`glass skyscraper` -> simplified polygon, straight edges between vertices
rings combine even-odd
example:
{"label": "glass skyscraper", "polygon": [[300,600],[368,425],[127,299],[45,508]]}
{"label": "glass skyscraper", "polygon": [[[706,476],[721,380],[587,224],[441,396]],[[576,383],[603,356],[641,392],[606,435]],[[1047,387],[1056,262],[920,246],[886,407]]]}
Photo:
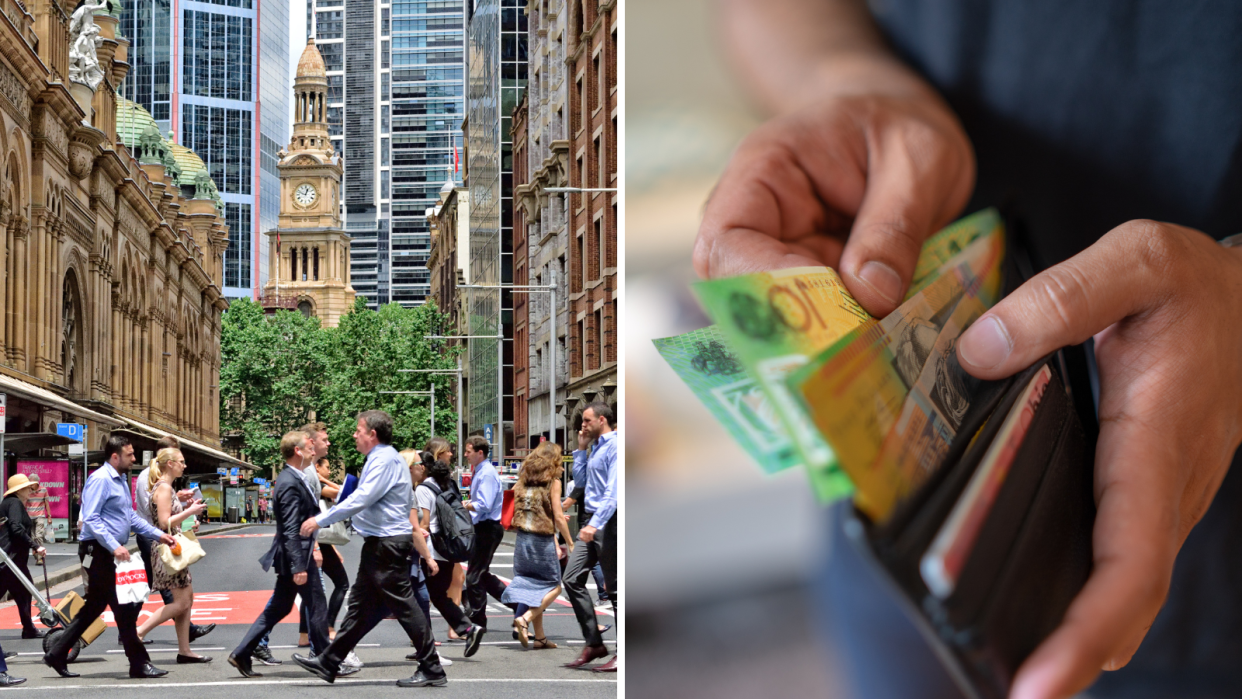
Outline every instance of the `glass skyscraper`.
{"label": "glass skyscraper", "polygon": [[288,138],[290,115],[288,105],[288,4],[273,0],[179,0],[175,6],[166,0],[129,0],[123,8],[121,31],[131,41],[130,60],[137,68],[124,82],[121,94],[151,111],[161,130],[174,132],[177,142],[195,151],[204,161],[224,203],[230,243],[224,254],[224,295],[229,298],[252,297],[266,280],[266,246],[260,245],[258,236],[266,224],[274,228],[279,209],[279,181],[274,172],[275,153]]}
{"label": "glass skyscraper", "polygon": [[461,181],[461,173],[455,165],[462,143],[465,2],[461,0],[308,0],[308,28],[325,61],[329,81],[328,116],[333,147],[344,156],[343,217],[351,238],[351,282],[359,296],[365,297],[372,308],[391,301],[414,306],[423,303],[429,292],[429,275],[425,266],[431,242],[424,211],[433,206],[446,180]]}
{"label": "glass skyscraper", "polygon": [[[513,169],[512,114],[527,84],[527,26],[523,0],[476,0],[468,29],[468,108],[467,123],[471,206],[470,219],[469,283],[483,285],[512,284]],[[503,362],[498,372],[496,340],[470,340],[469,421],[472,431],[489,424],[502,431],[506,453],[513,449],[513,303],[511,291],[462,290],[467,294],[471,335],[504,335]]]}

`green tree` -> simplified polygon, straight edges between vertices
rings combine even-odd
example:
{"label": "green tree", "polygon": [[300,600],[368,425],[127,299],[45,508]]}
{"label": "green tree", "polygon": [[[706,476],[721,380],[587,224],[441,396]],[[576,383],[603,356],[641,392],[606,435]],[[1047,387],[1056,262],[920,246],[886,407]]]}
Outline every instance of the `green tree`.
{"label": "green tree", "polygon": [[317,319],[286,310],[267,316],[257,304],[245,299],[233,303],[225,316],[222,331],[221,408],[223,432],[240,433],[245,442],[245,453],[256,466],[271,467],[282,462],[278,450],[280,436],[315,417],[329,425],[330,459],[355,474],[364,462],[352,439],[358,412],[370,409],[383,409],[394,417],[394,447],[420,449],[430,437],[430,399],[424,395],[388,394],[384,391],[427,391],[436,386],[436,428],[441,435],[455,436],[457,416],[451,398],[455,376],[399,372],[403,369],[455,368],[454,355],[425,337],[440,332],[447,319],[431,304],[411,309],[390,303],[377,312],[368,310],[362,297],[335,328],[321,328]]}

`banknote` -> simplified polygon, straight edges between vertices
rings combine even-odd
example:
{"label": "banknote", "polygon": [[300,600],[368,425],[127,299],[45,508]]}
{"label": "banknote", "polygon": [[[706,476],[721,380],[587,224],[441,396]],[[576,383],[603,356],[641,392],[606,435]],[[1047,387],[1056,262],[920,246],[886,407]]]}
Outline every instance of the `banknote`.
{"label": "banknote", "polygon": [[723,336],[715,325],[677,336],[653,340],[658,351],[713,415],[765,472],[772,473],[801,463],[800,456],[787,436],[766,395],[726,345]]}
{"label": "banknote", "polygon": [[[920,387],[912,408],[906,408],[908,398],[923,378],[930,359],[946,356],[947,347],[963,329],[961,317],[949,324],[961,300],[968,298],[975,317],[994,301],[999,289],[999,260],[1003,250],[1003,238],[996,232],[979,238],[951,260],[925,288],[881,321],[868,321],[789,376],[786,383],[803,410],[835,452],[838,463],[857,488],[855,503],[876,520],[883,520],[918,478],[901,479],[901,471],[914,463],[928,463],[939,450],[938,445],[953,437],[943,432],[945,422],[918,418],[934,416],[934,410],[920,411],[918,401],[935,395],[935,370],[931,373],[933,385]],[[903,416],[907,418],[897,438],[888,437]],[[952,404],[952,410],[961,410],[960,401]]]}
{"label": "banknote", "polygon": [[[806,463],[816,495],[826,501],[851,494],[852,486],[838,469],[835,455],[786,385],[785,377],[846,334],[875,321],[852,298],[835,272],[825,267],[810,267],[704,282],[696,291],[716,325],[684,335],[655,341],[661,353],[717,418],[723,420],[750,454],[760,462],[765,471]],[[985,234],[999,235],[1002,221],[991,208],[965,218],[941,230],[924,244],[907,299],[936,279],[939,269]],[[697,356],[701,340],[710,353],[723,352],[742,365],[753,383],[737,384],[725,391],[717,374],[710,390],[699,386],[704,376],[685,357]],[[796,449],[792,456],[766,432],[754,429],[756,414],[776,415],[775,429]],[[746,392],[755,386],[768,402],[758,403],[757,394]],[[719,342],[719,350],[709,343]]]}

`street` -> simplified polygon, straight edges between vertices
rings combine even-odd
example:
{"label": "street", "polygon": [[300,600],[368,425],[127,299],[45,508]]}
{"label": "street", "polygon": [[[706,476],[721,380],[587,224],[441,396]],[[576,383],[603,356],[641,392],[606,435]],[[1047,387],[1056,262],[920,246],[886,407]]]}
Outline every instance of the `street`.
{"label": "street", "polygon": [[[81,674],[79,679],[62,679],[41,662],[41,640],[20,640],[20,624],[11,601],[0,607],[0,639],[6,651],[20,653],[9,661],[10,673],[30,680],[14,690],[72,691],[84,694],[122,687],[126,697],[158,697],[169,688],[200,688],[213,694],[228,686],[236,699],[265,696],[282,691],[315,697],[342,687],[363,685],[380,697],[411,691],[395,687],[395,681],[413,674],[417,665],[403,657],[412,650],[408,639],[396,621],[384,620],[355,650],[365,664],[362,671],[328,686],[291,662],[297,639],[297,609],[272,633],[271,650],[285,664],[271,668],[254,663],[262,679],[245,679],[225,660],[268,600],[276,577],[263,571],[256,560],[270,547],[273,525],[258,525],[200,537],[208,556],[192,568],[196,598],[192,619],[199,624],[218,623],[214,632],[191,645],[197,653],[215,658],[210,665],[177,665],[175,631],[170,621],[151,633],[148,647],[153,663],[171,674],[159,680],[130,680],[114,626],[84,650],[70,669]],[[446,642],[447,626],[433,607],[432,624],[442,657],[452,659],[445,696],[475,696],[487,692],[508,697],[612,697],[618,692],[615,677],[559,667],[582,651],[582,640],[571,608],[563,594],[545,615],[546,636],[560,646],[550,650],[525,650],[511,636],[511,611],[489,599],[489,632],[475,657],[463,659],[464,642]],[[491,570],[506,580],[512,573],[512,546],[501,544]],[[360,544],[359,538],[341,548],[351,580],[356,577]],[[82,594],[81,581],[71,580],[51,588],[53,601],[72,589]],[[64,568],[70,556],[49,556],[49,570]],[[606,605],[598,605],[600,623],[611,624],[613,619]],[[143,617],[161,605],[157,593],[144,608]],[[51,554],[70,552],[70,545],[50,547]],[[607,645],[615,647],[615,630],[605,633]],[[31,571],[40,578],[43,570],[35,567]]]}

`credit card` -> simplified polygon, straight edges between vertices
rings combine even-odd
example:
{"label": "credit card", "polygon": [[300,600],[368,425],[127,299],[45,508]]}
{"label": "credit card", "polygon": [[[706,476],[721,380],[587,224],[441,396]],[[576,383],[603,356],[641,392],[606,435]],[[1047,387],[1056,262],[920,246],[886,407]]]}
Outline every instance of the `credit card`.
{"label": "credit card", "polygon": [[920,573],[929,590],[938,598],[945,599],[952,594],[964,564],[1007,476],[1015,456],[1025,437],[1051,377],[1050,369],[1045,365],[1032,378],[1005,418],[1000,429],[958,501],[920,562]]}

